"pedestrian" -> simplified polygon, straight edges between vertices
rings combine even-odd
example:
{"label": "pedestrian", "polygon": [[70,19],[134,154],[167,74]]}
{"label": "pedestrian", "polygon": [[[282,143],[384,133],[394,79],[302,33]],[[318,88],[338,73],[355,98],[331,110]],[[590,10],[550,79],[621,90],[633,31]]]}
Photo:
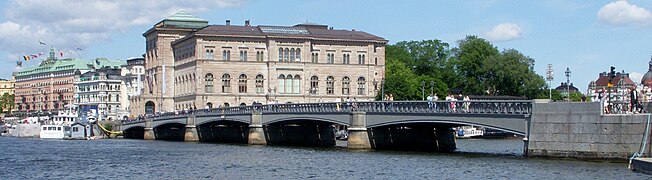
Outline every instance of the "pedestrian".
{"label": "pedestrian", "polygon": [[433,98],[433,110],[437,110],[437,105],[438,97],[436,93],[435,93],[432,98]]}
{"label": "pedestrian", "polygon": [[389,94],[389,100],[387,101],[390,101],[390,111],[394,111],[393,106],[393,102],[391,101],[394,101],[394,98],[392,94]]}
{"label": "pedestrian", "polygon": [[340,105],[342,101],[341,97],[337,97],[335,100],[336,104],[336,110],[339,111],[340,111]]}
{"label": "pedestrian", "polygon": [[351,101],[350,97],[347,96],[346,102],[346,106],[345,109],[350,110],[351,108]]}
{"label": "pedestrian", "polygon": [[633,87],[630,92],[630,112],[636,112],[637,106],[638,108],[638,103],[639,95],[637,89],[636,91],[636,87]]}
{"label": "pedestrian", "polygon": [[433,104],[433,99],[432,94],[429,94],[426,99],[428,103],[428,109],[429,111],[432,110]]}

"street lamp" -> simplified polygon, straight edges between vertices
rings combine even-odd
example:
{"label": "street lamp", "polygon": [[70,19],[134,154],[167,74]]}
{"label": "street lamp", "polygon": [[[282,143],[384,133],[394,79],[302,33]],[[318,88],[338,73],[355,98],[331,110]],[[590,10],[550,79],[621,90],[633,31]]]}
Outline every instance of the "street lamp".
{"label": "street lamp", "polygon": [[425,85],[425,80],[422,80],[421,84],[422,90],[422,101],[425,100],[425,95],[424,91]]}
{"label": "street lamp", "polygon": [[432,80],[430,81],[431,91],[430,93],[431,95],[434,94],[434,90],[433,92],[434,88],[434,80]]}
{"label": "street lamp", "polygon": [[381,91],[382,95],[381,93],[381,98],[384,98],[384,91],[385,89],[384,88],[385,78],[382,78],[381,83]]}
{"label": "street lamp", "polygon": [[567,78],[567,85],[566,83],[567,89],[566,87],[567,91],[567,101],[570,101],[570,90],[569,92],[570,88],[569,87],[570,83],[569,83],[570,81],[569,80],[571,73],[571,72],[567,66],[566,72],[565,70],[565,75]]}

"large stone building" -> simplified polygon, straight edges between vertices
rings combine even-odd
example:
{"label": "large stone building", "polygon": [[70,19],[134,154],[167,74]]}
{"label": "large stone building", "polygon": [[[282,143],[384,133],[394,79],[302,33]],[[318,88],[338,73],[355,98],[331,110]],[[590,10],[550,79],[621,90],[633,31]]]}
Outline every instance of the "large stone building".
{"label": "large stone building", "polygon": [[14,94],[15,92],[15,80],[13,79],[9,80],[5,79],[0,79],[0,96],[4,95],[6,93],[10,94]]}
{"label": "large stone building", "polygon": [[116,120],[127,114],[128,114],[121,105],[121,88],[122,78],[119,65],[113,66],[106,66],[83,73],[83,74],[78,71],[75,76],[75,80],[74,84],[75,88],[75,100],[74,105],[79,108],[82,115],[86,115],[89,112],[94,112],[104,120]]}
{"label": "large stone building", "polygon": [[228,19],[224,25],[209,25],[207,21],[183,12],[180,12],[154,25],[142,35],[146,38],[146,74],[144,94],[132,103],[133,114],[160,112],[167,112],[175,110],[247,104],[254,102],[306,102],[333,101],[339,97],[355,99],[361,101],[373,99],[385,74],[385,47],[387,40],[365,32],[353,30],[336,30],[325,25],[308,23],[291,26],[252,26],[248,20],[244,25],[232,25]]}
{"label": "large stone building", "polygon": [[50,112],[56,115],[56,111],[65,109],[69,105],[73,103],[74,97],[74,77],[75,71],[86,72],[95,67],[102,67],[113,62],[106,59],[97,59],[93,62],[79,59],[66,58],[66,59],[56,59],[54,48],[49,51],[49,57],[41,62],[38,66],[29,68],[20,69],[14,73],[16,77],[15,92],[15,112],[19,114],[30,112]]}
{"label": "large stone building", "polygon": [[145,74],[145,62],[144,58],[133,58],[127,59],[127,64],[122,66],[121,73],[122,78],[121,89],[122,89],[121,94],[121,106],[122,110],[126,111],[130,111],[130,101],[135,99],[142,94],[144,76]]}

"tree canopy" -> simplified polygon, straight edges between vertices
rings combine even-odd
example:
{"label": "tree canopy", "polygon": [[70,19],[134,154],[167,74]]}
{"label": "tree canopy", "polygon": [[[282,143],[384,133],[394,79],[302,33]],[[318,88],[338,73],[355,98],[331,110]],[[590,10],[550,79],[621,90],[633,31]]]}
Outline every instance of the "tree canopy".
{"label": "tree canopy", "polygon": [[531,98],[536,98],[543,94],[546,86],[544,79],[533,71],[535,60],[513,48],[500,51],[492,44],[486,40],[475,36],[468,36],[458,42],[458,47],[450,48],[449,44],[436,39],[419,41],[402,41],[392,45],[388,45],[386,49],[386,73],[385,94],[393,94],[395,100],[420,100],[432,92],[442,98],[452,89],[460,91],[464,94],[479,95],[494,95],[521,96]]}

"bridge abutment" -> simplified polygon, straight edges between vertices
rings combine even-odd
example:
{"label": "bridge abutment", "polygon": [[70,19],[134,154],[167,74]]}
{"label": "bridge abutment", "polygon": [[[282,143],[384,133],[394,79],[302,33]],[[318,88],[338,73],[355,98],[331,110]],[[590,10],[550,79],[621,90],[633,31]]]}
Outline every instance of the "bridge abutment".
{"label": "bridge abutment", "polygon": [[187,142],[198,142],[199,140],[198,132],[197,129],[195,121],[195,116],[193,115],[186,117],[186,123],[184,137],[184,141]]}
{"label": "bridge abutment", "polygon": [[262,124],[262,113],[258,112],[253,112],[251,116],[251,121],[249,127],[249,129],[248,144],[255,145],[267,145],[267,143],[264,130]]}
{"label": "bridge abutment", "polygon": [[348,129],[349,134],[348,135],[348,141],[347,148],[352,149],[372,149],[371,144],[369,138],[368,132],[366,126],[366,112],[352,112],[351,116],[350,125]]}
{"label": "bridge abutment", "polygon": [[145,140],[156,140],[156,139],[153,128],[153,124],[152,120],[148,119],[146,120],[145,121],[144,135],[143,138]]}

